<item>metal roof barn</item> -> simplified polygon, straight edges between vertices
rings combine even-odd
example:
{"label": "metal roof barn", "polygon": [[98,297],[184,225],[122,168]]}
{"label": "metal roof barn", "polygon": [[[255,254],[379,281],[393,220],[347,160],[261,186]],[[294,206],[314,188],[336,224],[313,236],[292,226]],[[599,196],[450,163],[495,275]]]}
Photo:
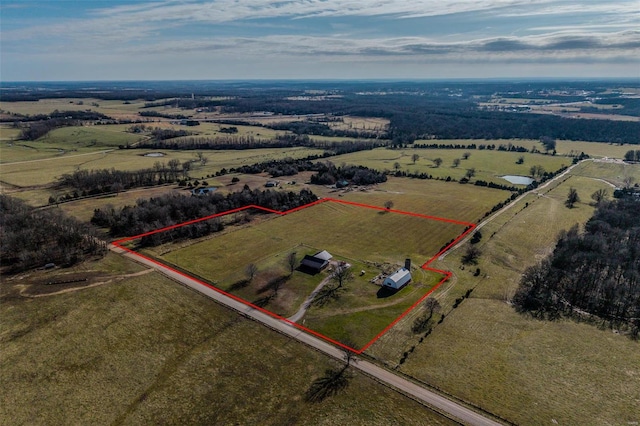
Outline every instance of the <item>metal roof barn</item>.
{"label": "metal roof barn", "polygon": [[396,290],[401,288],[409,282],[412,278],[411,274],[409,270],[405,268],[400,268],[393,274],[389,276],[384,280],[383,285],[390,288],[396,289]]}

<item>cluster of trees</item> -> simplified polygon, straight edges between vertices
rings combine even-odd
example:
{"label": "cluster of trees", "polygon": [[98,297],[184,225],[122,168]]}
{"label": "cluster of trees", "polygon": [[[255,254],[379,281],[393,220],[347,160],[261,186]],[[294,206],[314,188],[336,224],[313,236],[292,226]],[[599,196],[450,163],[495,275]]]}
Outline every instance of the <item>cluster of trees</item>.
{"label": "cluster of trees", "polygon": [[513,298],[516,309],[521,312],[529,312],[539,318],[556,319],[563,315],[590,319],[628,330],[632,336],[637,338],[640,330],[640,225],[637,220],[640,203],[631,197],[610,202],[601,202],[593,217],[586,224],[584,233],[580,234],[577,225],[560,235],[554,253],[538,264],[527,269]]}
{"label": "cluster of trees", "polygon": [[330,185],[345,181],[357,185],[367,185],[386,182],[387,178],[386,174],[382,172],[362,166],[348,165],[337,167],[329,162],[316,164],[322,167],[317,173],[311,176],[310,183],[320,185]]}
{"label": "cluster of trees", "polygon": [[625,153],[624,157],[625,161],[629,161],[630,162],[634,161],[636,162],[640,162],[640,150],[630,150]]}
{"label": "cluster of trees", "polygon": [[514,152],[530,152],[527,148],[510,143],[506,144],[500,144],[497,146],[494,144],[477,144],[473,143],[468,145],[456,144],[450,144],[437,143],[425,144],[415,143],[412,147],[419,149],[455,149],[488,150],[492,150]]}
{"label": "cluster of trees", "polygon": [[10,270],[14,272],[26,270],[52,263],[64,266],[70,266],[83,260],[88,256],[101,255],[107,252],[105,243],[99,240],[93,228],[65,215],[59,209],[36,210],[20,200],[4,195],[0,195],[0,239],[2,243],[0,247],[0,262]]}
{"label": "cluster of trees", "polygon": [[189,118],[188,116],[181,114],[167,114],[159,112],[154,110],[149,110],[151,111],[139,111],[138,114],[142,117],[155,117],[159,118],[178,119],[185,119]]}
{"label": "cluster of trees", "polygon": [[[135,206],[128,206],[118,209],[113,208],[95,209],[91,222],[96,225],[109,228],[112,236],[136,235],[195,219],[250,205],[257,205],[274,210],[283,211],[307,204],[317,200],[317,196],[310,191],[304,189],[298,193],[292,192],[265,190],[267,191],[251,190],[245,185],[242,191],[229,194],[225,196],[215,193],[199,197],[178,195],[170,195],[138,200]],[[223,226],[221,222],[215,220],[199,222],[195,224],[176,228],[171,231],[157,233],[144,238],[140,243],[144,245],[155,245],[177,239],[198,237],[221,230]]]}
{"label": "cluster of trees", "polygon": [[[83,121],[109,119],[109,117],[101,113],[90,111],[60,111],[56,110],[49,114],[42,114],[31,116],[27,116],[21,117],[20,121],[16,121],[14,125],[21,128],[20,139],[32,141],[41,138],[54,129],[62,127],[79,125]],[[24,122],[30,122],[27,124]]]}
{"label": "cluster of trees", "polygon": [[156,140],[165,140],[180,137],[188,136],[194,133],[185,130],[165,129],[155,127],[150,132],[151,137]]}
{"label": "cluster of trees", "polygon": [[59,180],[58,185],[64,187],[69,187],[74,189],[84,195],[92,195],[101,193],[116,192],[136,187],[157,185],[175,182],[181,178],[186,179],[191,166],[190,162],[181,163],[178,159],[172,159],[166,163],[157,161],[153,168],[143,169],[132,171],[126,171],[113,169],[87,170],[77,170],[72,173],[63,175]]}

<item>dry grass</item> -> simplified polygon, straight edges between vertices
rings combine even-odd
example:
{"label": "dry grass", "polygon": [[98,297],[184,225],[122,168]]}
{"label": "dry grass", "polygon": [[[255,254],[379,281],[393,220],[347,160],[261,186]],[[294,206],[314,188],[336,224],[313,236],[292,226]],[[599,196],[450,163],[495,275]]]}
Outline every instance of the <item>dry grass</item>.
{"label": "dry grass", "polygon": [[381,425],[396,424],[452,424],[437,414],[357,373],[343,393],[316,404],[304,403],[304,393],[313,381],[339,364],[308,348],[237,315],[155,273],[111,284],[40,299],[4,298],[1,332],[3,355],[0,359],[0,423],[18,425],[83,424],[315,424],[328,425],[349,423]]}
{"label": "dry grass", "polygon": [[[453,159],[461,159],[465,151],[450,149],[410,149],[393,150],[381,148],[373,150],[347,154],[331,158],[335,164],[358,164],[380,170],[395,170],[395,164],[399,163],[401,171],[412,173],[425,173],[443,179],[449,177],[458,180],[464,177],[467,170],[474,167],[476,173],[472,181],[479,180],[510,185],[507,181],[499,177],[505,175],[519,175],[528,176],[532,165],[542,165],[546,171],[555,171],[564,166],[571,165],[571,158],[537,154],[480,150],[471,150],[469,159],[461,161],[459,167],[453,167]],[[435,167],[433,162],[434,158],[440,158],[444,161],[440,167]],[[421,158],[414,164],[412,158],[413,154],[418,154]],[[525,159],[523,164],[515,164],[521,155]]]}
{"label": "dry grass", "polygon": [[[371,354],[396,366],[403,351],[415,348],[400,368],[404,372],[519,424],[544,424],[555,420],[561,424],[628,424],[639,421],[640,403],[640,355],[637,342],[594,326],[567,321],[547,322],[534,320],[518,314],[505,302],[513,292],[523,270],[553,249],[558,231],[588,220],[594,209],[589,204],[589,194],[608,185],[592,178],[573,176],[562,183],[543,190],[540,196],[531,195],[482,229],[483,238],[479,246],[483,252],[478,267],[483,271],[479,277],[474,277],[470,268],[460,269],[461,250],[455,251],[435,266],[454,271],[453,287],[446,286],[436,295],[444,306],[445,320],[420,344],[419,337],[410,333],[411,318],[399,324],[370,349]],[[563,204],[570,186],[575,186],[584,202],[569,210]],[[452,301],[469,288],[475,288],[471,296],[456,309],[451,309]]]}

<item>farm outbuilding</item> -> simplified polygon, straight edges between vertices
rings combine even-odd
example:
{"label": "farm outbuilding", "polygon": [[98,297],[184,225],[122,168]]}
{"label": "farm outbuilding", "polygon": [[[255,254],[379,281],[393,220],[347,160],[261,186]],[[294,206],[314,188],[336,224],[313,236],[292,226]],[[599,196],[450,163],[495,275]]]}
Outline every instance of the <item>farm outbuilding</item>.
{"label": "farm outbuilding", "polygon": [[321,271],[329,264],[329,260],[318,258],[314,256],[309,255],[305,255],[300,264],[300,269],[313,274],[318,273]]}
{"label": "farm outbuilding", "polygon": [[412,278],[411,274],[409,270],[405,268],[400,268],[395,272],[384,280],[383,285],[384,286],[394,289],[399,289],[406,285]]}
{"label": "farm outbuilding", "polygon": [[328,261],[332,259],[332,255],[328,252],[325,250],[322,251],[317,253],[312,256],[316,258]]}

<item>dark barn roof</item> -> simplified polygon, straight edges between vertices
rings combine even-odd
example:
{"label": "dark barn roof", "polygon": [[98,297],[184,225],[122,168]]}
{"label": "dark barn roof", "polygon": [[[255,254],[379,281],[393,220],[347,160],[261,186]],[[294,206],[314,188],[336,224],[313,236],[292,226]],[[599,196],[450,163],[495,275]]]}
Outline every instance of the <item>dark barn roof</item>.
{"label": "dark barn roof", "polygon": [[305,269],[314,272],[319,272],[329,264],[328,260],[320,259],[310,255],[306,255],[302,260],[300,265],[301,269]]}

